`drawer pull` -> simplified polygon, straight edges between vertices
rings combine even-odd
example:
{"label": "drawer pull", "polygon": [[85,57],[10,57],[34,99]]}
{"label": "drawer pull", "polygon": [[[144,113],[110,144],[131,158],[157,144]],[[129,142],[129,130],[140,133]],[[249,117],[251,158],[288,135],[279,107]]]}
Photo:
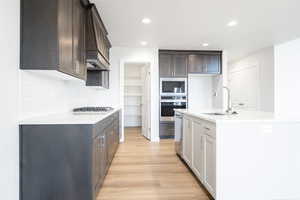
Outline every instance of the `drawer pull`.
{"label": "drawer pull", "polygon": [[210,131],[211,129],[207,127],[203,127],[207,130]]}

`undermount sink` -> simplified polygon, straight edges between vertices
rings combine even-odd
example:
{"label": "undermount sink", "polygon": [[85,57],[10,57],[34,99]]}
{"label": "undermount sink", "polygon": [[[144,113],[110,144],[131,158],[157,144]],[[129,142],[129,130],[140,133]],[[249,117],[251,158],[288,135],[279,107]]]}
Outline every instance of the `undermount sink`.
{"label": "undermount sink", "polygon": [[202,114],[211,115],[228,115],[225,113],[204,113]]}
{"label": "undermount sink", "polygon": [[234,111],[235,112],[229,113],[223,113],[219,112],[211,113],[204,113],[202,114],[211,115],[216,115],[214,116],[221,115],[219,116],[228,115],[234,115],[238,114],[238,113]]}

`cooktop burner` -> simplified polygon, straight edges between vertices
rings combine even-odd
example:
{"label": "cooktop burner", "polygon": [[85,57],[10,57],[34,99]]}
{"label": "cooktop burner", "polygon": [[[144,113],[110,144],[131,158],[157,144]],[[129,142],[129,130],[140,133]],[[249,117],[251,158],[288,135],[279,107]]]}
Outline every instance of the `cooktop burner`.
{"label": "cooktop burner", "polygon": [[111,107],[79,107],[81,108],[77,108],[73,109],[73,112],[76,113],[83,113],[87,112],[86,113],[90,112],[93,113],[104,112],[108,112],[114,109]]}

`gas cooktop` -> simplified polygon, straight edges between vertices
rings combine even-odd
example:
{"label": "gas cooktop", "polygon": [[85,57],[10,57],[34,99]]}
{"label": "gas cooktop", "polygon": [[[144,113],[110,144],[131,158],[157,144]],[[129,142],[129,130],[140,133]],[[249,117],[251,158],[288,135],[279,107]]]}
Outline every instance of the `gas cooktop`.
{"label": "gas cooktop", "polygon": [[77,108],[73,109],[73,113],[106,113],[113,110],[113,108],[111,107],[79,107],[81,108]]}

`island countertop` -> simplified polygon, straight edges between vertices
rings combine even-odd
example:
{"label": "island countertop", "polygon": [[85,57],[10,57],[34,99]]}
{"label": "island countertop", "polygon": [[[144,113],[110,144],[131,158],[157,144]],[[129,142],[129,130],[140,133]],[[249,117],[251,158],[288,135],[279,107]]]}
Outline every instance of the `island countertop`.
{"label": "island countertop", "polygon": [[254,111],[237,111],[238,114],[228,115],[216,115],[206,114],[209,113],[222,112],[219,110],[201,110],[201,111],[185,109],[176,109],[175,111],[192,117],[197,118],[215,123],[220,122],[242,122],[240,121],[247,122],[245,121],[254,122],[273,122],[294,121],[298,121],[300,120],[290,119],[280,119],[275,117],[274,113],[270,112]]}

